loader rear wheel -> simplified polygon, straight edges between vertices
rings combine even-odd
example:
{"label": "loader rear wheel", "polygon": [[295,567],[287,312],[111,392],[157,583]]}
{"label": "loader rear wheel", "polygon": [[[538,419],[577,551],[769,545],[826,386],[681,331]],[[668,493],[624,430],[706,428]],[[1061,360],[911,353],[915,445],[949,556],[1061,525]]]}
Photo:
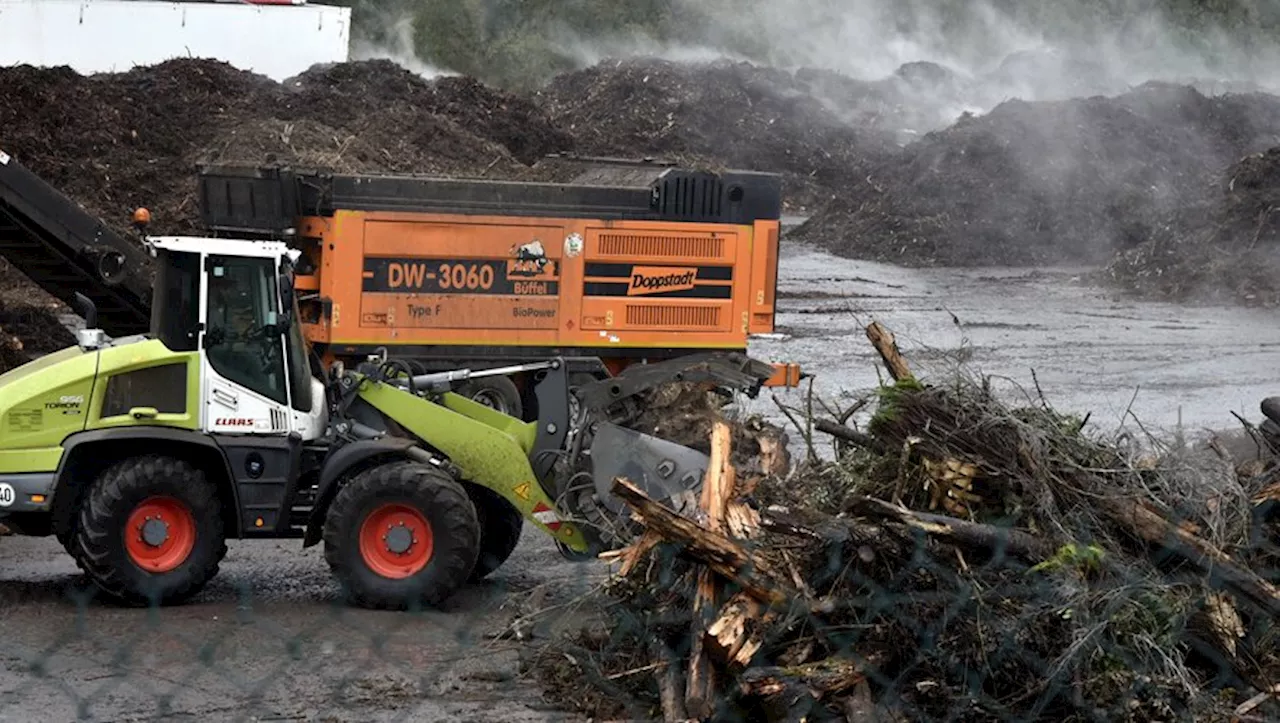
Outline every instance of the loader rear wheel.
{"label": "loader rear wheel", "polygon": [[375,467],[354,477],[339,490],[328,511],[323,534],[326,561],[348,597],[359,606],[380,609],[402,609],[440,604],[467,582],[479,556],[481,535],[475,507],[461,484],[434,466],[413,462],[393,462]]}
{"label": "loader rear wheel", "polygon": [[514,551],[519,541],[523,528],[524,519],[520,512],[505,498],[491,489],[474,484],[467,484],[466,489],[475,507],[481,532],[479,557],[469,579],[473,581],[479,581],[498,569]]}
{"label": "loader rear wheel", "polygon": [[469,380],[458,387],[458,394],[510,416],[522,419],[524,411],[520,391],[512,380],[505,376],[494,376]]}
{"label": "loader rear wheel", "polygon": [[127,459],[108,467],[90,489],[81,507],[74,535],[69,541],[70,551],[85,574],[108,596],[126,604],[172,604],[186,600],[201,590],[216,574],[226,548],[220,502],[215,487],[200,470],[183,460],[155,455]]}

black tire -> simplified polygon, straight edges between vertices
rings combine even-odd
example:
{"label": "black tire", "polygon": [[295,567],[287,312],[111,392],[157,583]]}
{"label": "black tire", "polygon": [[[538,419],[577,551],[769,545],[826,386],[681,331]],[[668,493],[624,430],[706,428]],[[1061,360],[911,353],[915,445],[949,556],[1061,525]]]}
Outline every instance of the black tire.
{"label": "black tire", "polygon": [[459,394],[496,409],[510,416],[523,419],[524,409],[519,389],[509,377],[503,376],[495,376],[470,380],[461,385],[458,390]]}
{"label": "black tire", "polygon": [[56,533],[56,538],[61,545],[68,554],[74,555],[74,535],[73,531],[68,533]]}
{"label": "black tire", "polygon": [[[217,574],[219,563],[227,552],[221,506],[216,489],[203,472],[186,461],[158,455],[149,455],[120,461],[107,468],[93,484],[81,505],[74,533],[69,541],[69,549],[79,566],[96,586],[115,601],[131,605],[166,605],[182,602],[196,594]],[[145,569],[130,555],[124,533],[130,516],[140,504],[157,496],[163,496],[180,502],[189,513],[194,530],[194,541],[190,550],[176,567],[160,573]]]}
{"label": "black tire", "polygon": [[495,571],[507,560],[517,547],[524,525],[524,519],[520,512],[505,498],[491,489],[475,484],[467,483],[466,489],[476,509],[480,530],[480,552],[469,579],[473,581],[480,581]]}
{"label": "black tire", "polygon": [[[474,505],[461,484],[439,469],[427,464],[397,461],[380,465],[363,472],[344,484],[335,497],[326,515],[323,537],[327,562],[349,599],[359,606],[377,609],[404,609],[439,605],[467,582],[480,551],[480,526]],[[420,515],[430,527],[432,550],[423,567],[407,577],[391,577],[374,570],[362,552],[361,529],[369,515],[391,504],[402,505]],[[415,532],[411,544],[419,545],[421,541]]]}

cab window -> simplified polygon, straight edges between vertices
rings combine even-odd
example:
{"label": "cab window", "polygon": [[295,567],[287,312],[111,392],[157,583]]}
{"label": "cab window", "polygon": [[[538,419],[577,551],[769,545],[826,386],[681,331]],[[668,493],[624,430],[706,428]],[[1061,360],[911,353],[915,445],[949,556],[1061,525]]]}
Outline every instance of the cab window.
{"label": "cab window", "polygon": [[274,265],[270,259],[226,257],[210,255],[208,259],[208,301],[205,337],[205,348],[210,364],[217,373],[229,380],[279,403],[287,403],[286,380],[282,339],[274,326],[277,321],[278,298]]}

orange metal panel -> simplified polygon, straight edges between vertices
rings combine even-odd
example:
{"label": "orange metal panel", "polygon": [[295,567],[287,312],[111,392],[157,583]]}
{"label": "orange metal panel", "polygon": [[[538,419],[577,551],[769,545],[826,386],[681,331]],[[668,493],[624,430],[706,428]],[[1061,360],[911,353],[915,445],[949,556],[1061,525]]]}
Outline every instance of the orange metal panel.
{"label": "orange metal panel", "polygon": [[[327,302],[328,314],[305,328],[312,341],[342,345],[391,344],[661,348],[745,348],[756,276],[753,267],[761,263],[751,227],[667,222],[604,222],[596,220],[339,211],[330,219],[302,219],[303,235],[317,238],[319,278],[301,283]],[[521,250],[536,241],[545,259],[521,258]]]}
{"label": "orange metal panel", "polygon": [[779,223],[775,221],[757,221],[752,251],[751,284],[751,322],[749,326],[749,333],[770,333],[774,331],[777,275],[777,266],[779,255]]}

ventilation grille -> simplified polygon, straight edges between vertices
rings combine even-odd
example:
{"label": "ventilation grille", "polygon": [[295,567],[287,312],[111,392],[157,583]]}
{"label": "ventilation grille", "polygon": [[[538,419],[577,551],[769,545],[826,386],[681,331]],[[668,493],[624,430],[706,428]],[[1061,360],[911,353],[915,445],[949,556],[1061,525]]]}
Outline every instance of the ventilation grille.
{"label": "ventilation grille", "polygon": [[724,254],[725,238],[613,234],[602,234],[599,239],[599,251],[600,255],[679,257],[690,259],[718,259]]}
{"label": "ventilation grille", "polygon": [[711,175],[678,175],[664,179],[659,186],[657,204],[658,208],[664,215],[682,217],[689,220],[714,219],[719,217],[722,212],[723,185],[720,180]]}
{"label": "ventilation grille", "polygon": [[637,305],[628,305],[626,309],[626,322],[628,326],[663,327],[718,327],[720,322],[720,308],[707,306]]}
{"label": "ventilation grille", "polygon": [[281,410],[277,409],[271,409],[271,421],[272,431],[287,431],[287,421],[285,413]]}

